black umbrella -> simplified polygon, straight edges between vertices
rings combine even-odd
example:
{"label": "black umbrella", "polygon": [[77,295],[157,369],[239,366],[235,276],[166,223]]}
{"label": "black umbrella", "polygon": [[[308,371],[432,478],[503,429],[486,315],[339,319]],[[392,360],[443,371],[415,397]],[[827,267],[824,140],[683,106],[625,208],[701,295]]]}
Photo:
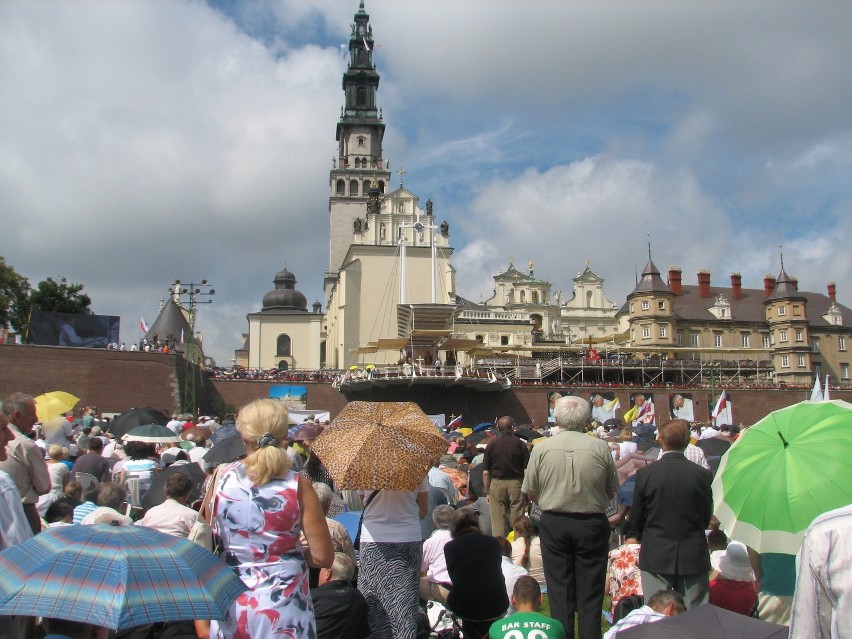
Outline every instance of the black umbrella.
{"label": "black umbrella", "polygon": [[705,604],[689,610],[681,614],[654,622],[640,625],[620,631],[617,635],[619,639],[773,639],[786,639],[790,633],[788,627],[759,620],[709,604]]}
{"label": "black umbrella", "polygon": [[159,410],[149,407],[142,408],[134,408],[124,412],[111,421],[109,427],[109,432],[119,439],[125,435],[131,430],[139,426],[151,424],[156,424],[164,426],[171,420]]}
{"label": "black umbrella", "polygon": [[188,502],[191,504],[199,499],[201,489],[206,478],[206,474],[197,463],[172,465],[156,475],[142,501],[142,506],[146,511],[155,506],[162,504],[165,500],[164,490],[168,477],[176,473],[181,473],[187,475],[193,482],[193,488],[189,496]]}
{"label": "black umbrella", "polygon": [[544,437],[544,435],[531,429],[523,428],[515,430],[515,435],[516,435],[528,441]]}
{"label": "black umbrella", "polygon": [[212,440],[214,444],[237,435],[236,427],[234,422],[226,422],[221,425],[212,435],[210,439]]}
{"label": "black umbrella", "polygon": [[204,455],[203,459],[209,468],[211,468],[220,464],[232,462],[246,455],[247,451],[245,444],[240,436],[234,436],[217,443]]}
{"label": "black umbrella", "polygon": [[466,443],[477,445],[482,441],[491,437],[493,435],[488,431],[481,431],[479,432],[475,432],[465,438]]}

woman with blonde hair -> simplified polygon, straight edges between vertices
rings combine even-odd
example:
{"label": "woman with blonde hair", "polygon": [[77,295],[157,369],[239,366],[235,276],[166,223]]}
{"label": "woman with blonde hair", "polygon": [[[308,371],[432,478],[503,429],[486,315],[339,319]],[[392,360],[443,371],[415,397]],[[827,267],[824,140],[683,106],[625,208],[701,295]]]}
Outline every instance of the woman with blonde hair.
{"label": "woman with blonde hair", "polygon": [[532,518],[523,515],[513,522],[514,538],[512,544],[512,560],[515,565],[525,568],[528,572],[538,583],[543,594],[547,592],[547,586],[544,574],[540,538],[534,534]]}
{"label": "woman with blonde hair", "polygon": [[[308,567],[330,568],[335,556],[322,508],[310,482],[291,470],[290,458],[281,446],[287,437],[288,419],[286,407],[274,400],[262,399],[248,404],[238,413],[236,427],[249,453],[243,460],[224,465],[217,470],[213,526],[221,539],[223,560],[233,568],[250,590],[237,597],[225,622],[212,622],[211,637],[243,639],[278,636],[313,638],[316,634],[312,603],[309,593]],[[309,546],[304,550],[299,543],[303,529]]]}

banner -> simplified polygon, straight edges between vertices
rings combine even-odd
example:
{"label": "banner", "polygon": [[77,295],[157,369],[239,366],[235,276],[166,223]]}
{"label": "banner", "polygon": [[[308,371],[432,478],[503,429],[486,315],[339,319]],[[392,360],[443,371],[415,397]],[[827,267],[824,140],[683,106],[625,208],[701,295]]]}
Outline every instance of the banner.
{"label": "banner", "polygon": [[93,348],[106,348],[109,343],[119,343],[120,317],[116,316],[95,315],[33,311],[31,317],[29,328],[30,343],[41,345]]}

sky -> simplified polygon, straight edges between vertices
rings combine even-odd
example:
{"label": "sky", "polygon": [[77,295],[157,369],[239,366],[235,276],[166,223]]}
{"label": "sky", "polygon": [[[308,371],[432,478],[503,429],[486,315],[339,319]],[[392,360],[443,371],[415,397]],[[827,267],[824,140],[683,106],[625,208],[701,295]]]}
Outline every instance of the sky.
{"label": "sky", "polygon": [[[839,302],[852,305],[852,179],[852,2],[652,1],[366,0],[375,39],[374,60],[381,77],[377,98],[387,125],[383,152],[393,171],[405,168],[405,188],[434,203],[435,218],[448,220],[458,293],[474,301],[490,297],[495,273],[534,259],[535,273],[569,298],[574,277],[588,265],[605,279],[605,293],[620,307],[647,261],[649,240],[659,270],[681,266],[685,284],[695,284],[698,269],[710,269],[713,285],[729,285],[731,272],[741,272],[744,287],[762,288],[763,275],[780,271],[780,255],[802,289],[825,293],[827,282],[836,280]],[[328,172],[336,152],[335,129],[344,99],[341,82],[356,0],[148,0],[6,0],[0,4],[0,213],[3,229],[0,255],[33,284],[49,276],[83,283],[95,313],[121,316],[123,341],[139,340],[139,319],[152,323],[171,283],[209,281],[217,292],[197,313],[207,353],[227,367],[247,328],[246,313],[258,311],[275,273],[287,265],[310,303],[323,300],[322,277],[328,266]]]}

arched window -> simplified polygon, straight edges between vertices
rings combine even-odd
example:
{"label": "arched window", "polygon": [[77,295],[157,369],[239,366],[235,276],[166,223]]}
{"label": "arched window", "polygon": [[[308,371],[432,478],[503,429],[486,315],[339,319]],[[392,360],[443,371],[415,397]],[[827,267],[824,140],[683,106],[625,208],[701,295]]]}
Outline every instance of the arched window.
{"label": "arched window", "polygon": [[539,300],[538,299],[538,293],[537,291],[533,291],[532,294],[532,302],[533,304],[537,304]]}
{"label": "arched window", "polygon": [[379,187],[380,193],[384,193],[385,191],[385,184],[383,181],[379,181]]}
{"label": "arched window", "polygon": [[354,162],[354,166],[356,169],[361,168],[361,159],[359,158],[355,158]]}
{"label": "arched window", "polygon": [[368,180],[364,180],[362,185],[363,193],[365,194],[369,193],[370,185],[370,181]]}
{"label": "arched window", "polygon": [[350,196],[357,196],[359,192],[359,184],[357,180],[353,180],[351,181],[350,182]]}
{"label": "arched window", "polygon": [[520,303],[522,303],[522,304],[526,302],[526,292],[523,290],[521,290],[520,293]]}
{"label": "arched window", "polygon": [[288,370],[289,365],[287,361],[285,360],[280,360],[277,367],[279,371]]}
{"label": "arched window", "polygon": [[362,107],[366,106],[366,87],[358,87],[356,93],[356,106]]}
{"label": "arched window", "polygon": [[339,179],[336,183],[336,195],[341,196],[345,195],[345,181],[341,179]]}
{"label": "arched window", "polygon": [[278,357],[287,357],[291,356],[291,339],[288,334],[283,334],[278,336],[277,341],[277,353],[276,353]]}

